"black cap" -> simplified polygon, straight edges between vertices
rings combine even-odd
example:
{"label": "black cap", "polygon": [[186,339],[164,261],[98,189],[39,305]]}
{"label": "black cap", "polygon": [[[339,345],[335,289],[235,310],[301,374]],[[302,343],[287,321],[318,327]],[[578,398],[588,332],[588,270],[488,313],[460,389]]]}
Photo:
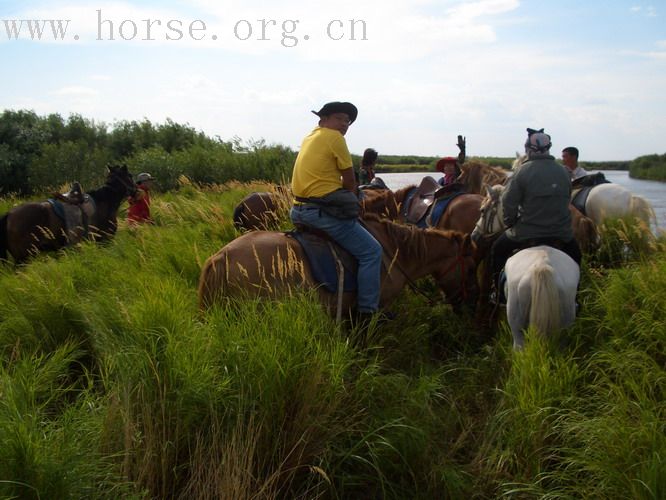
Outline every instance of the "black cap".
{"label": "black cap", "polygon": [[314,114],[321,118],[337,113],[344,113],[348,115],[350,119],[350,124],[356,120],[358,113],[356,106],[349,102],[340,102],[336,101],[327,103],[318,111],[311,110]]}

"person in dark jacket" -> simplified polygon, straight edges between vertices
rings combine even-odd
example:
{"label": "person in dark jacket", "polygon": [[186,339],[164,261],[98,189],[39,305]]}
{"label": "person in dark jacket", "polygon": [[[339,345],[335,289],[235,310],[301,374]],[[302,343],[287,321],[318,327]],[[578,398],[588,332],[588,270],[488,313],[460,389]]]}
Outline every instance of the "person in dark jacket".
{"label": "person in dark jacket", "polygon": [[569,172],[550,155],[551,138],[541,130],[528,129],[528,138],[525,144],[526,161],[519,166],[509,181],[501,197],[504,217],[503,221],[507,229],[500,235],[491,248],[491,261],[493,277],[493,283],[497,286],[499,276],[507,260],[515,251],[532,246],[547,245],[558,248],[566,253],[580,266],[581,252],[573,235],[569,205],[570,201],[571,187]]}
{"label": "person in dark jacket", "polygon": [[372,148],[367,148],[364,152],[361,162],[359,180],[359,185],[367,185],[371,183],[375,177],[374,168],[377,162],[378,156],[377,151]]}

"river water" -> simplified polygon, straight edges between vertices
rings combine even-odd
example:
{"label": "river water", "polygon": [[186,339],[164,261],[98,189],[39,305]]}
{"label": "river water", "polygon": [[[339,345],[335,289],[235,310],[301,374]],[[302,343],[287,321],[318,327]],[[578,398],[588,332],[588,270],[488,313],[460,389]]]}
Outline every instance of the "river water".
{"label": "river water", "polygon": [[[657,217],[657,232],[662,234],[666,233],[666,183],[664,182],[641,180],[630,178],[627,171],[602,170],[601,171],[610,182],[621,184],[633,193],[641,196],[648,200],[654,209]],[[411,184],[418,184],[423,177],[427,175],[431,175],[437,179],[442,175],[437,172],[407,172],[405,173],[382,173],[377,176],[381,177],[389,188],[393,190],[399,189]]]}

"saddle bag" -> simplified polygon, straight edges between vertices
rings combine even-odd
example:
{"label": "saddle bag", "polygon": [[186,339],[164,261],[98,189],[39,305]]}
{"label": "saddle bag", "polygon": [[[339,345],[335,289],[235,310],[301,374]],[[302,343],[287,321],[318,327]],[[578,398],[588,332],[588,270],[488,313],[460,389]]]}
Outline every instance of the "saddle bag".
{"label": "saddle bag", "polygon": [[360,211],[360,204],[356,195],[347,189],[341,188],[322,197],[314,197],[310,198],[296,197],[298,201],[306,203],[311,203],[319,206],[322,211],[331,216],[340,219],[351,219],[358,218]]}

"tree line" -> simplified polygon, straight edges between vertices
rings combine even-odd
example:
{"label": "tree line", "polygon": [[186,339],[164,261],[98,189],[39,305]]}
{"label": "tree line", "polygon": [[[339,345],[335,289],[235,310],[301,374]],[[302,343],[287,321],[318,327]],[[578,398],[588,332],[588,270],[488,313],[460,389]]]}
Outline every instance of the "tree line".
{"label": "tree line", "polygon": [[148,171],[159,179],[159,188],[165,190],[176,188],[181,174],[198,183],[222,183],[231,180],[247,181],[257,179],[279,182],[289,178],[296,154],[286,146],[268,145],[262,140],[245,143],[236,138],[230,141],[210,137],[188,125],[177,124],[168,118],[165,123],[155,124],[146,119],[142,121],[120,121],[110,126],[74,114],[65,119],[59,113],[40,117],[34,111],[18,110],[5,110],[0,116],[0,194],[12,193],[28,195],[59,187],[76,179],[87,189],[103,183],[106,165],[120,162],[126,163],[132,172]]}
{"label": "tree line", "polygon": [[[246,143],[237,138],[227,142],[218,137],[212,138],[188,125],[177,124],[168,118],[165,123],[153,124],[147,119],[140,121],[118,121],[111,126],[74,114],[65,119],[59,113],[40,117],[34,111],[20,110],[5,110],[0,116],[0,195],[14,193],[24,196],[59,188],[77,179],[87,190],[99,185],[104,181],[106,164],[125,162],[133,173],[148,171],[159,180],[159,190],[169,190],[177,187],[179,177],[184,175],[194,182],[202,184],[257,180],[283,183],[289,181],[296,153],[286,146],[266,144],[263,140]],[[654,180],[666,180],[666,154],[641,156],[631,162],[581,162],[584,168],[595,170],[629,170],[632,177]],[[377,171],[433,170],[439,157],[408,155],[380,155]],[[484,158],[480,159],[490,164],[510,168],[514,158]],[[360,156],[352,155],[355,167],[360,164]]]}

